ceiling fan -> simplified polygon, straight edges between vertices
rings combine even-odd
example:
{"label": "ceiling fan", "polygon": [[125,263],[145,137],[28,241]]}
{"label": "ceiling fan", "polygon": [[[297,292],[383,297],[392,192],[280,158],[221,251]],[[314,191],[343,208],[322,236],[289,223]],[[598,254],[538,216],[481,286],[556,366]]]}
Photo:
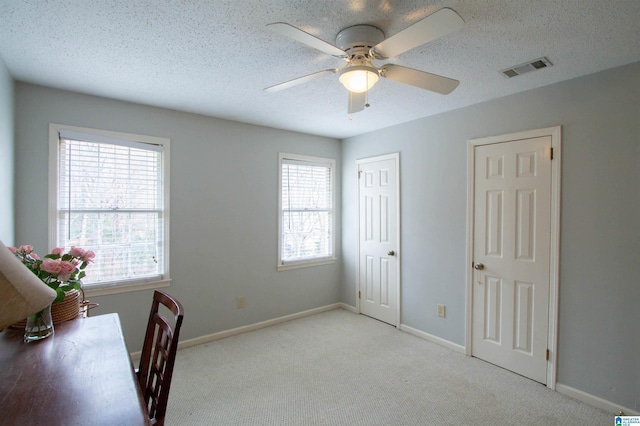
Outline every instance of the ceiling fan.
{"label": "ceiling fan", "polygon": [[344,59],[348,63],[342,68],[327,69],[265,88],[269,92],[275,92],[333,74],[338,73],[340,82],[349,90],[348,114],[362,111],[365,107],[366,93],[381,77],[427,90],[447,95],[458,86],[459,81],[449,78],[402,66],[388,63],[378,67],[372,64],[372,60],[381,60],[393,57],[459,29],[465,24],[462,18],[452,9],[444,8],[437,11],[396,34],[386,39],[381,29],[370,25],[356,25],[341,30],[336,37],[335,46],[286,23],[274,23],[266,25],[268,29],[335,57]]}

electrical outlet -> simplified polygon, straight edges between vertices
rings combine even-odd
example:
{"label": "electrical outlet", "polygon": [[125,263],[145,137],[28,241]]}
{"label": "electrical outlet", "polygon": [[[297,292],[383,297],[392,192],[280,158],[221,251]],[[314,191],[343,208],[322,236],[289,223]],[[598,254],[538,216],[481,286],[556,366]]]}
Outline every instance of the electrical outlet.
{"label": "electrical outlet", "polygon": [[238,297],[237,300],[237,308],[240,309],[245,307],[245,298],[243,297]]}
{"label": "electrical outlet", "polygon": [[445,305],[439,304],[437,306],[437,312],[438,316],[444,318],[445,316]]}

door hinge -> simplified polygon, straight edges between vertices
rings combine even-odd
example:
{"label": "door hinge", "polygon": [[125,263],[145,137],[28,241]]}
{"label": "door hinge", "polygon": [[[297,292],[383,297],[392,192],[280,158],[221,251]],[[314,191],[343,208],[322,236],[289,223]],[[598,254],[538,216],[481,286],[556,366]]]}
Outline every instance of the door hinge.
{"label": "door hinge", "polygon": [[554,158],[554,150],[553,146],[550,150],[550,159],[553,160]]}
{"label": "door hinge", "polygon": [[549,349],[546,349],[546,361],[549,361],[549,357],[550,353]]}
{"label": "door hinge", "polygon": [[358,299],[362,298],[361,297],[361,293],[362,292],[358,291]]}
{"label": "door hinge", "polygon": [[360,170],[356,173],[358,173],[358,180],[361,176],[362,171]]}

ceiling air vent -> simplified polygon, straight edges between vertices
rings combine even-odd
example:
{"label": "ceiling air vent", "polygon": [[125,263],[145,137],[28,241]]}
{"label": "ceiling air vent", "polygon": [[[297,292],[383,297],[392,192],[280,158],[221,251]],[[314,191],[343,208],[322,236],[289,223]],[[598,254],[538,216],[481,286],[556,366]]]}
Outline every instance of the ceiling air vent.
{"label": "ceiling air vent", "polygon": [[524,74],[533,71],[548,67],[554,65],[545,57],[543,57],[529,62],[506,69],[502,71],[501,70],[502,74],[509,78]]}

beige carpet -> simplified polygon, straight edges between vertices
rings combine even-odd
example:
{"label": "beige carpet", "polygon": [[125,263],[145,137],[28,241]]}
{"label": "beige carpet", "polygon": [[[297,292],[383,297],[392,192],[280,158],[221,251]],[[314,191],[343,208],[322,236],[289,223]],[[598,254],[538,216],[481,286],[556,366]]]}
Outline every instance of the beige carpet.
{"label": "beige carpet", "polygon": [[477,359],[468,357],[398,330],[375,320],[343,310],[335,310],[178,351],[166,421],[168,425],[480,425],[613,425],[613,415],[550,390],[542,385]]}

